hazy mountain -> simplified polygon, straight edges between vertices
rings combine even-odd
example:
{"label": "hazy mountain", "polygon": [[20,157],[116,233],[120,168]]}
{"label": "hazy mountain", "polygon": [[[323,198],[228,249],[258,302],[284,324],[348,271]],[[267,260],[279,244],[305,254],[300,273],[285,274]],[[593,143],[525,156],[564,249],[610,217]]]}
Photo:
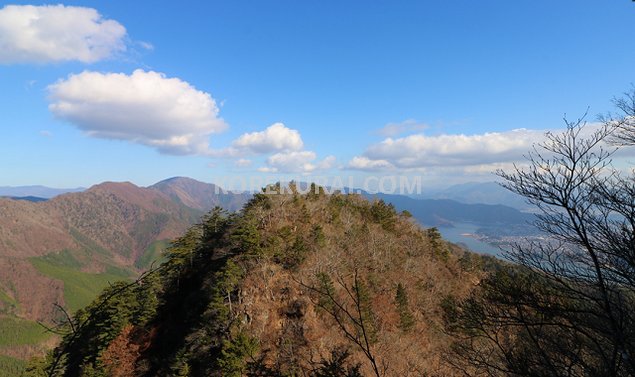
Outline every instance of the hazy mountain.
{"label": "hazy mountain", "polygon": [[[47,198],[37,197],[33,196],[15,197],[4,197],[6,198],[16,200],[21,200],[33,202],[40,202],[48,200]],[[3,197],[1,196],[0,196],[1,199]]]}
{"label": "hazy mountain", "polygon": [[413,195],[412,197],[418,199],[449,199],[468,204],[481,204],[504,205],[525,211],[532,208],[531,205],[527,204],[524,198],[502,187],[498,184],[494,182],[489,182],[479,183],[474,182],[450,186],[450,187],[440,190],[435,190],[419,195]]}
{"label": "hazy mountain", "polygon": [[525,224],[533,220],[534,216],[511,207],[503,205],[479,204],[465,204],[454,200],[444,199],[416,199],[399,195],[377,194],[375,195],[366,195],[371,198],[378,198],[392,204],[399,210],[408,210],[418,221],[427,226],[436,226],[449,225],[455,222],[469,222],[484,226],[488,225],[503,224]]}
{"label": "hazy mountain", "polygon": [[190,178],[182,177],[175,177],[158,182],[148,188],[157,190],[165,194],[186,206],[204,211],[210,211],[213,207],[218,206],[231,211],[236,211],[242,208],[245,202],[251,198],[251,194],[243,193],[234,193],[226,191],[213,184],[201,182]]}
{"label": "hazy mountain", "polygon": [[85,188],[53,188],[37,185],[31,186],[0,186],[0,197],[35,197],[49,199],[61,194],[73,192],[80,192],[85,190]]}

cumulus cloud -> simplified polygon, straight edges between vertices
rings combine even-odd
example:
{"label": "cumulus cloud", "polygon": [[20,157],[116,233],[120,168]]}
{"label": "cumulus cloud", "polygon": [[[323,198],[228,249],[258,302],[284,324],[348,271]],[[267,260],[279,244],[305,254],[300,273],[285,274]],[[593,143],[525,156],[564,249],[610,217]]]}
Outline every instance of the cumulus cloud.
{"label": "cumulus cloud", "polygon": [[320,161],[316,161],[317,155],[311,151],[295,151],[291,152],[276,153],[267,158],[267,166],[257,169],[262,172],[279,173],[310,173],[319,170],[326,170],[331,168],[335,162],[335,156],[329,156]]}
{"label": "cumulus cloud", "polygon": [[426,136],[422,134],[412,135],[400,138],[388,138],[379,143],[369,146],[362,156],[356,156],[349,162],[348,167],[352,169],[365,170],[411,169],[431,167],[480,165],[521,160],[523,155],[529,151],[534,143],[544,140],[544,132],[537,130],[517,129],[504,132],[495,132],[473,135],[450,135]]}
{"label": "cumulus cloud", "polygon": [[293,151],[295,152],[277,153],[271,156],[267,160],[269,171],[274,172],[296,173],[301,172],[309,172],[315,170],[315,165],[312,163],[317,157],[315,153],[311,151]]}
{"label": "cumulus cloud", "polygon": [[254,153],[261,154],[284,151],[298,151],[302,150],[304,144],[298,131],[293,129],[288,128],[282,123],[276,123],[264,129],[264,131],[248,133],[242,135],[232,143],[233,147],[239,150],[247,150]]}
{"label": "cumulus cloud", "polygon": [[130,75],[119,73],[103,73],[87,71],[63,79],[48,87],[50,103],[49,110],[57,117],[71,123],[91,137],[124,140],[156,148],[162,153],[179,155],[192,154],[209,154],[209,135],[223,131],[227,125],[218,115],[218,108],[214,99],[207,93],[198,90],[188,83],[177,78],[168,78],[163,74],[150,71],[136,70]]}
{"label": "cumulus cloud", "polygon": [[124,39],[126,35],[126,29],[116,21],[105,19],[94,9],[90,8],[59,5],[34,6],[30,5],[8,5],[0,9],[0,63],[19,63],[30,62],[41,63],[65,61],[78,61],[90,63],[104,59],[126,50]]}
{"label": "cumulus cloud", "polygon": [[265,160],[265,166],[258,167],[257,171],[268,173],[300,173],[304,174],[322,170],[332,169],[337,159],[331,155],[319,161],[315,152],[304,150],[304,144],[299,131],[287,127],[282,123],[275,123],[261,131],[257,131],[243,134],[233,141],[229,147],[211,150],[207,153],[210,157],[235,159],[233,163],[237,167],[248,167],[252,165],[252,161],[244,157],[251,155],[261,155],[268,156]]}
{"label": "cumulus cloud", "polygon": [[428,128],[427,124],[419,122],[413,119],[409,119],[399,123],[389,123],[379,130],[378,131],[379,134],[386,137],[391,137],[402,134],[408,132],[417,132],[422,131]]}

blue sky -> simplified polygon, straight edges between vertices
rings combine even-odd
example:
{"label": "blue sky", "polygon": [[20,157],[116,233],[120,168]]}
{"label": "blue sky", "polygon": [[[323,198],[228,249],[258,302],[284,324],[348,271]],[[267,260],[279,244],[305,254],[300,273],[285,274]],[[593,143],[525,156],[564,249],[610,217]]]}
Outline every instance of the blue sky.
{"label": "blue sky", "polygon": [[260,177],[271,181],[284,177],[340,176],[362,178],[389,175],[422,176],[424,185],[437,186],[468,181],[492,180],[491,171],[518,161],[543,131],[561,128],[563,114],[577,118],[589,107],[590,117],[612,109],[611,99],[629,89],[635,78],[635,3],[626,0],[596,1],[463,1],[302,1],[201,1],[188,3],[161,1],[108,2],[70,1],[53,8],[27,2],[0,3],[0,130],[0,186],[39,184],[57,187],[89,186],[102,181],[130,181],[144,186],[171,176],[187,176],[207,182],[218,182],[227,177]]}

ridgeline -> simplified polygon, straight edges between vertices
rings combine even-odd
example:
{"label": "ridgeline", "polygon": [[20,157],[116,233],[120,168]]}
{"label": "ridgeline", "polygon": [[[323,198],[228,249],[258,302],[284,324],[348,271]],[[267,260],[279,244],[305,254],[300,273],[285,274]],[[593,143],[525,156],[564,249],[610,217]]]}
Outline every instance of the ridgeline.
{"label": "ridgeline", "polygon": [[466,252],[442,240],[436,231],[421,229],[407,213],[397,213],[392,206],[379,200],[370,202],[357,195],[325,194],[318,187],[306,194],[255,195],[240,213],[229,213],[217,207],[168,246],[164,263],[146,272],[136,282],[112,284],[92,303],[55,329],[64,334],[61,344],[44,359],[31,360],[26,375],[79,376],[272,376],[453,375],[454,371],[444,361],[452,340],[444,333],[443,306],[448,297],[461,298],[467,296],[481,278],[480,265],[488,260]]}

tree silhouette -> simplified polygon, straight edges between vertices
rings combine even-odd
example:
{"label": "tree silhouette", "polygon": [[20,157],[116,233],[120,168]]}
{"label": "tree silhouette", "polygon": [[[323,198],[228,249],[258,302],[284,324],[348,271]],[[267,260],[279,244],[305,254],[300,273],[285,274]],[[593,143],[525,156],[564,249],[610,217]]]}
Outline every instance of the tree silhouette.
{"label": "tree silhouette", "polygon": [[616,153],[635,142],[635,89],[615,102],[621,114],[602,117],[599,124],[587,125],[582,118],[572,123],[566,120],[566,129],[562,134],[546,133],[546,141],[534,147],[527,157],[528,167],[515,167],[512,172],[498,171],[504,187],[525,197],[538,211],[535,225],[547,235],[544,241],[521,242],[513,245],[506,255],[513,265],[503,265],[481,283],[481,288],[467,300],[447,312],[448,329],[460,337],[454,348],[465,363],[459,365],[470,374],[539,376],[635,376],[635,199],[635,174],[622,172],[613,159]]}

